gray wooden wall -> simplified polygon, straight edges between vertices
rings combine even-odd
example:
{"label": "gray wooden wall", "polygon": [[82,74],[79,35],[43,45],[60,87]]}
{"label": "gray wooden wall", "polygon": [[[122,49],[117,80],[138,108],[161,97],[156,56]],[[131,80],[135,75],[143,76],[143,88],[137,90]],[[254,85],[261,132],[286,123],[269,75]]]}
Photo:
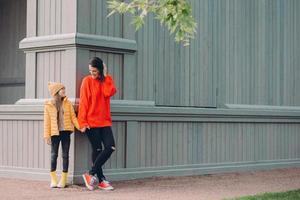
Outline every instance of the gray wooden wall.
{"label": "gray wooden wall", "polygon": [[[285,112],[263,111],[252,112],[247,110],[236,111],[231,109],[223,109],[209,113],[210,109],[192,112],[195,117],[191,118],[191,113],[182,108],[174,111],[170,107],[157,108],[149,107],[141,112],[139,107],[135,106],[118,105],[113,102],[112,111],[114,121],[113,130],[117,149],[104,167],[109,179],[129,179],[160,175],[182,175],[201,174],[254,169],[266,169],[282,167],[300,167],[300,161],[299,108],[294,113],[294,117]],[[1,105],[0,112],[0,175],[21,178],[48,179],[50,160],[50,147],[43,140],[43,105],[21,105],[7,106]],[[70,181],[81,182],[81,174],[89,169],[91,161],[91,149],[85,135],[81,133],[76,133],[71,136],[70,163]],[[58,163],[58,170],[61,171],[61,157]],[[244,112],[249,113],[245,117]]]}
{"label": "gray wooden wall", "polygon": [[188,49],[174,43],[167,31],[151,18],[143,29],[136,34],[135,38],[138,45],[136,56],[136,88],[137,99],[146,100],[154,100],[159,105],[210,107],[216,107],[227,103],[238,104],[293,106],[298,106],[300,101],[299,91],[300,71],[299,65],[300,61],[298,56],[300,44],[299,35],[299,23],[300,16],[298,11],[300,4],[299,0],[227,0],[192,0],[192,5],[194,12],[194,16],[198,24],[198,32]]}
{"label": "gray wooden wall", "polygon": [[[150,16],[142,29],[135,33],[130,23],[131,17],[115,15],[108,19],[104,17],[108,14],[105,0],[27,0],[28,9],[27,36],[19,45],[26,52],[26,99],[48,99],[47,81],[60,81],[66,85],[68,96],[72,98],[78,97],[82,78],[88,74],[88,60],[95,55],[101,57],[107,65],[116,82],[119,91],[112,101],[113,130],[116,141],[117,150],[105,166],[105,172],[110,179],[127,179],[163,175],[189,175],[253,169],[267,169],[275,167],[300,167],[299,147],[300,97],[298,93],[300,83],[299,52],[299,17],[300,1],[293,0],[191,0],[198,27],[198,33],[189,47],[185,48],[175,42],[166,30]],[[0,175],[15,174],[16,177],[34,174],[41,178],[48,178],[49,162],[49,150],[41,137],[43,109],[41,105],[16,105],[12,106],[0,106],[0,151]],[[72,136],[70,174],[73,182],[81,182],[81,174],[89,168],[91,152],[90,146],[85,135],[77,133]],[[19,145],[16,151],[10,151],[13,141],[17,141]],[[25,160],[18,158],[23,156],[27,156]],[[29,141],[27,135],[34,138]]]}
{"label": "gray wooden wall", "polygon": [[20,1],[16,0],[6,1],[2,0],[0,3],[0,104],[12,104],[19,99],[25,97],[25,55],[23,51],[18,49],[18,45],[20,40],[26,37],[26,1]]}
{"label": "gray wooden wall", "polygon": [[[42,36],[58,34],[79,33],[89,36],[91,41],[115,39],[129,39],[136,42],[135,54],[125,53],[120,46],[117,50],[108,45],[102,46],[97,44],[85,46],[79,46],[73,50],[54,46],[36,54],[36,82],[59,81],[66,82],[71,89],[70,95],[74,97],[78,95],[81,79],[87,72],[88,59],[93,55],[103,56],[115,78],[121,94],[116,99],[125,99],[155,101],[155,105],[176,106],[211,107],[221,107],[225,104],[242,104],[288,106],[298,106],[300,101],[299,88],[299,59],[297,55],[299,51],[299,15],[296,9],[300,7],[298,0],[209,0],[191,1],[195,18],[198,24],[198,33],[189,47],[185,48],[174,42],[173,37],[150,16],[145,26],[138,33],[133,33],[133,27],[129,25],[130,17],[126,16],[114,15],[109,18],[105,18],[108,12],[105,0],[82,1],[78,0],[78,11],[75,17],[75,10],[74,1],[61,1],[39,0],[37,4],[37,31],[35,36]],[[44,83],[35,85],[33,98],[47,97],[47,89]],[[69,85],[69,72],[76,78]],[[73,56],[81,58],[73,62],[68,62]],[[63,17],[61,13],[69,16],[68,21]],[[66,67],[69,63],[77,66]],[[121,46],[123,41],[115,42]],[[59,72],[59,68],[65,73]]]}

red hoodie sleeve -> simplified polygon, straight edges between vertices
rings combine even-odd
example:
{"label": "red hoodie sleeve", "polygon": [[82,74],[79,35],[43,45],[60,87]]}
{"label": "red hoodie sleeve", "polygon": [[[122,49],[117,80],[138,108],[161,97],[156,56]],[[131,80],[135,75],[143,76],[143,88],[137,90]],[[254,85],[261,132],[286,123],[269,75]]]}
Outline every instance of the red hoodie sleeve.
{"label": "red hoodie sleeve", "polygon": [[89,103],[89,99],[90,93],[87,79],[83,79],[80,90],[80,98],[79,105],[78,116],[78,120],[80,128],[82,128],[88,126],[89,126],[87,120],[88,107]]}
{"label": "red hoodie sleeve", "polygon": [[112,78],[110,75],[107,75],[105,78],[103,85],[103,89],[104,97],[107,97],[105,98],[113,96],[116,92],[117,91]]}

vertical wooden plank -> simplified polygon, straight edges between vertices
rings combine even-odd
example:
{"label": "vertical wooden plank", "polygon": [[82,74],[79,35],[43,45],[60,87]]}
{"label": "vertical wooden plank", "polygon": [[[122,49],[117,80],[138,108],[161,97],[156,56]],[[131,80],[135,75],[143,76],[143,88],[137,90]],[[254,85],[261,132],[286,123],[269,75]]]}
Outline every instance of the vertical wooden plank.
{"label": "vertical wooden plank", "polygon": [[[44,73],[45,75],[44,58],[44,54],[42,53],[37,53],[36,57],[37,61],[36,68],[36,76],[34,77],[35,79],[33,85],[35,85],[34,92],[36,89],[36,97],[39,98],[43,97],[43,95],[44,81],[39,81],[42,80],[40,79],[45,80]],[[37,81],[40,84],[36,84]]]}
{"label": "vertical wooden plank", "polygon": [[215,144],[216,146],[216,155],[215,162],[218,163],[219,163],[222,158],[221,156],[222,152],[220,150],[222,146],[221,145],[222,143],[220,142],[221,136],[219,129],[220,125],[221,124],[216,124],[216,136],[215,140],[216,140]]}
{"label": "vertical wooden plank", "polygon": [[[4,150],[8,149],[8,124],[7,120],[4,120],[3,123],[3,148]],[[3,154],[3,165],[6,166],[8,165],[8,152],[4,151]]]}
{"label": "vertical wooden plank", "polygon": [[230,160],[230,146],[229,144],[230,140],[230,136],[227,130],[228,130],[227,126],[225,126],[225,123],[222,127],[222,133],[223,133],[225,138],[224,140],[225,148],[224,146],[225,156],[225,162],[229,162]]}
{"label": "vertical wooden plank", "polygon": [[20,137],[20,133],[21,129],[20,131],[18,130],[17,121],[12,121],[11,128],[12,146],[11,144],[12,148],[12,166],[17,166],[18,164],[18,153],[20,146],[18,144],[18,138]]}
{"label": "vertical wooden plank", "polygon": [[28,124],[28,139],[29,137],[27,145],[28,153],[28,167],[30,168],[34,168],[34,140],[35,140],[34,135],[34,125],[33,121],[29,121]]}
{"label": "vertical wooden plank", "polygon": [[91,1],[87,1],[89,2],[83,0],[79,0],[78,2],[77,0],[77,7],[80,9],[77,9],[77,31],[81,33],[90,33],[91,27],[92,26],[93,26],[90,21],[91,20],[92,10],[93,12],[91,5]]}
{"label": "vertical wooden plank", "polygon": [[138,153],[137,145],[135,145],[139,142],[137,141],[138,131],[138,122],[132,121],[128,122],[127,121],[126,134],[127,134],[126,141],[126,166],[127,168],[138,167],[138,158],[137,151]]}
{"label": "vertical wooden plank", "polygon": [[51,8],[50,1],[52,0],[44,0],[44,6],[43,11],[45,12],[41,13],[45,16],[43,17],[44,19],[43,24],[40,25],[42,25],[44,29],[44,34],[42,35],[50,35],[51,21]]}
{"label": "vertical wooden plank", "polygon": [[[187,148],[187,129],[188,123],[183,123],[183,124],[180,131],[181,139],[180,144],[182,149],[183,150],[179,152],[179,160],[181,160],[181,164],[185,165],[186,164],[187,164],[188,153],[186,152],[188,151]],[[200,147],[199,145],[198,150]],[[200,151],[199,153],[201,153]]]}
{"label": "vertical wooden plank", "polygon": [[158,138],[157,134],[158,136],[157,129],[157,123],[151,123],[149,128],[151,131],[151,141],[152,139],[151,144],[151,166],[156,166],[158,165],[157,158],[158,157],[157,154],[157,150],[158,146],[157,145]]}
{"label": "vertical wooden plank", "polygon": [[162,156],[162,165],[168,165],[169,161],[168,163],[168,133],[167,129],[168,125],[167,123],[162,123],[161,125],[162,143],[163,146],[162,147],[163,151]]}
{"label": "vertical wooden plank", "polygon": [[49,157],[45,157],[45,146],[46,144],[44,140],[44,135],[43,130],[44,132],[43,122],[44,121],[40,120],[36,122],[37,124],[37,129],[38,127],[37,132],[38,130],[37,135],[39,142],[39,167],[41,168],[48,169],[46,165],[45,164],[45,160],[48,159],[49,159]]}
{"label": "vertical wooden plank", "polygon": [[218,124],[214,124],[212,127],[212,132],[210,133],[211,135],[211,155],[210,153],[211,161],[212,163],[216,163],[217,161],[218,154],[217,139],[218,136],[217,129]]}
{"label": "vertical wooden plank", "polygon": [[[208,162],[207,155],[208,147],[207,149],[208,143],[208,136],[207,138],[208,134],[208,125],[207,123],[203,123],[203,139],[201,143],[202,149],[202,162],[203,164]],[[192,155],[193,149],[194,148],[190,148],[189,150],[191,153]],[[191,138],[191,144],[193,144],[192,142],[193,140],[191,136]]]}
{"label": "vertical wooden plank", "polygon": [[49,81],[51,77],[50,62],[50,53],[52,52],[47,52],[42,54],[44,54],[44,60],[43,65],[44,79],[41,80],[41,78],[39,81],[43,82],[42,96],[43,98],[48,97],[50,97],[50,95],[48,91],[47,82],[48,79]]}
{"label": "vertical wooden plank", "polygon": [[214,124],[208,124],[208,129],[209,127],[208,131],[207,140],[208,145],[207,148],[207,161],[208,163],[212,163],[213,161],[213,151],[214,153],[213,149],[214,145],[213,146],[214,139],[215,138],[213,138],[215,134],[214,129]]}
{"label": "vertical wooden plank", "polygon": [[223,130],[224,128],[224,133],[226,136],[225,142],[226,144],[225,150],[226,152],[226,162],[230,162],[231,160],[231,156],[232,158],[230,150],[232,149],[230,148],[231,142],[231,138],[230,131],[228,125],[224,124],[223,127],[224,127]]}
{"label": "vertical wooden plank", "polygon": [[151,157],[152,142],[151,137],[152,139],[151,126],[149,123],[145,123],[145,139],[146,137],[145,145],[146,143],[145,153],[146,167],[150,167],[151,166],[151,162],[152,156]]}
{"label": "vertical wooden plank", "polygon": [[123,82],[124,86],[123,84],[124,92],[123,90],[124,99],[128,100],[132,100],[137,99],[137,79],[136,81],[137,75],[137,70],[134,68],[136,68],[135,55],[131,55],[128,54],[124,55],[124,69],[123,74],[124,72],[123,78],[124,76]]}
{"label": "vertical wooden plank", "polygon": [[[119,153],[115,151],[112,155],[109,160],[109,167],[110,169],[114,169],[117,168],[117,153]],[[119,133],[116,131],[117,127],[118,126],[113,126],[112,128],[115,141],[116,149],[117,151],[117,145]]]}
{"label": "vertical wooden plank", "polygon": [[170,122],[168,122],[167,124],[166,122],[166,127],[165,131],[166,129],[167,139],[166,143],[167,147],[167,165],[173,165],[172,152],[173,148],[172,150],[172,131]]}
{"label": "vertical wooden plank", "polygon": [[61,68],[64,66],[61,66],[62,58],[62,52],[60,51],[55,51],[54,56],[54,79],[56,82],[60,82],[61,80]]}
{"label": "vertical wooden plank", "polygon": [[[54,81],[56,81],[55,72],[55,56],[56,52],[49,52],[49,77],[48,81],[56,82]],[[47,84],[47,80],[48,79],[44,80]]]}
{"label": "vertical wooden plank", "polygon": [[162,128],[162,124],[161,122],[157,122],[156,128],[157,134],[157,166],[163,166],[164,153],[163,148],[164,144],[163,137],[164,133]]}
{"label": "vertical wooden plank", "polygon": [[26,53],[26,72],[25,79],[26,77],[25,92],[25,97],[28,98],[36,98],[36,88],[35,84],[37,71],[36,66],[36,58],[37,58],[35,53]]}
{"label": "vertical wooden plank", "polygon": [[[39,143],[39,153],[38,151],[39,157],[39,168],[43,168],[47,169],[45,165],[45,160],[50,157],[44,157],[45,153],[45,149],[44,146],[45,144],[43,134],[43,121],[39,121],[35,122],[37,123],[37,129],[38,127],[37,135]],[[72,162],[71,160],[70,162]]]}
{"label": "vertical wooden plank", "polygon": [[8,163],[7,161],[8,166],[13,166],[13,138],[12,122],[13,121],[9,120],[7,122],[7,143],[8,147],[7,145],[8,153],[7,151],[8,157],[7,156]]}
{"label": "vertical wooden plank", "polygon": [[33,155],[32,160],[33,158],[33,166],[34,168],[38,168],[39,166],[39,155],[38,157],[39,153],[38,154],[39,150],[39,142],[37,126],[36,121],[33,121],[32,124],[32,134],[33,146],[32,151]]}
{"label": "vertical wooden plank", "polygon": [[194,125],[197,127],[197,145],[198,143],[197,148],[197,164],[201,164],[203,160],[202,149],[201,145],[203,144],[203,125],[201,123],[198,123]]}
{"label": "vertical wooden plank", "polygon": [[38,4],[37,0],[27,0],[27,7],[26,12],[27,14],[26,19],[27,17],[26,23],[27,29],[26,33],[27,37],[32,37],[37,35],[37,22],[39,19],[38,15],[37,17],[37,12],[38,12],[39,15],[39,11],[37,11],[37,5]]}
{"label": "vertical wooden plank", "polygon": [[123,145],[121,145],[118,161],[119,159],[120,163],[118,166],[120,166],[117,168],[125,168],[125,125],[124,121],[121,125],[120,123],[120,129],[119,127],[121,134],[122,132],[122,137],[120,139],[122,140],[118,143],[121,144]]}
{"label": "vertical wooden plank", "polygon": [[76,31],[77,25],[77,19],[76,15],[77,11],[77,1],[73,0],[62,0],[62,6],[61,4],[62,10],[61,20],[62,22],[62,33],[75,33]]}
{"label": "vertical wooden plank", "polygon": [[[193,164],[197,164],[197,160],[198,156],[197,154],[197,150],[200,144],[199,144],[197,139],[198,137],[198,133],[197,124],[193,123],[195,124],[192,124],[192,162]],[[208,140],[207,143],[206,143],[209,148],[212,145],[208,143],[210,142]]]}
{"label": "vertical wooden plank", "polygon": [[[55,0],[54,3],[55,1],[54,5],[55,5],[54,9],[54,13],[55,17],[51,19],[54,21],[54,25],[56,25],[52,28],[54,28],[54,32],[55,34],[59,34],[62,33],[62,0]],[[79,20],[80,20],[79,16],[78,19]],[[79,0],[78,2],[80,2]]]}
{"label": "vertical wooden plank", "polygon": [[22,166],[24,167],[28,167],[28,152],[27,148],[28,142],[28,125],[27,127],[28,122],[24,120],[21,125],[22,127],[23,140],[22,144],[23,142],[22,151]]}
{"label": "vertical wooden plank", "polygon": [[90,3],[90,22],[91,24],[90,29],[90,33],[92,34],[96,34],[96,25],[95,27],[96,21],[96,8],[97,10],[96,4],[97,0],[91,0]]}
{"label": "vertical wooden plank", "polygon": [[3,167],[4,163],[4,151],[5,153],[4,146],[4,133],[3,120],[0,120],[0,132],[1,130],[0,135],[0,165],[2,165]]}
{"label": "vertical wooden plank", "polygon": [[172,165],[178,165],[178,127],[179,123],[172,123],[168,124],[170,125],[170,130],[171,142],[170,140],[171,145],[170,149],[171,149],[170,155],[172,158]]}
{"label": "vertical wooden plank", "polygon": [[[193,133],[192,131],[192,127],[194,123],[188,123],[187,126],[187,149],[188,147],[187,152],[187,160],[188,164],[192,164],[192,144],[193,146],[192,141],[193,141],[192,138]],[[204,143],[201,144],[202,148],[202,155],[204,154],[203,149]]]}
{"label": "vertical wooden plank", "polygon": [[75,58],[77,54],[76,49],[67,49],[69,50],[62,51],[61,54],[61,65],[63,66],[60,71],[61,75],[61,79],[60,81],[64,83],[65,87],[68,88],[68,97],[73,98],[75,97],[76,93],[76,85],[73,83],[76,83],[76,59],[73,58]]}
{"label": "vertical wooden plank", "polygon": [[53,35],[56,34],[56,9],[55,11],[56,7],[56,0],[50,0],[50,7],[48,8],[50,12],[49,17],[49,22],[50,30],[49,35]]}
{"label": "vertical wooden plank", "polygon": [[154,17],[152,14],[149,18],[148,25],[149,23],[148,48],[149,46],[148,53],[148,57],[147,55],[148,62],[147,60],[148,68],[147,66],[148,72],[147,72],[149,80],[148,78],[147,92],[148,90],[147,100],[155,100],[154,95],[154,69],[155,67],[154,62],[155,58],[154,55],[155,49],[156,49],[154,45],[157,44],[153,41],[155,41],[154,32],[155,30]]}
{"label": "vertical wooden plank", "polygon": [[[124,57],[124,69],[123,74],[124,79],[123,85],[124,83],[123,89],[124,87],[124,99],[137,99],[137,78],[138,78],[137,74],[136,63],[137,57],[137,53],[133,54],[125,54]],[[123,37],[127,39],[135,39],[135,35],[134,28],[131,23],[131,18],[129,14],[125,14],[123,18],[122,26],[123,32]]]}
{"label": "vertical wooden plank", "polygon": [[37,1],[38,12],[37,10],[38,14],[37,25],[37,35],[39,36],[43,36],[45,32],[44,30],[44,26],[43,25],[45,21],[44,18],[45,20],[45,14],[44,16],[45,11],[44,4],[45,4],[45,0],[37,0],[39,1],[35,0]]}

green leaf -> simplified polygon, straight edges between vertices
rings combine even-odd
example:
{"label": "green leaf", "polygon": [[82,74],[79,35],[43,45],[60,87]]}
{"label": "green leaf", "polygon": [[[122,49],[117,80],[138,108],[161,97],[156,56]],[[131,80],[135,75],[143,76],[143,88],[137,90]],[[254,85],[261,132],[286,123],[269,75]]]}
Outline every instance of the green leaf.
{"label": "green leaf", "polygon": [[189,45],[190,39],[193,39],[196,32],[197,25],[192,15],[192,10],[191,6],[187,0],[133,0],[124,2],[123,0],[107,0],[109,10],[110,10],[108,17],[116,13],[124,14],[125,13],[129,13],[133,16],[132,23],[135,27],[136,30],[140,29],[144,24],[144,19],[149,13],[153,13],[155,19],[159,21],[162,26],[166,26],[170,33],[171,34],[175,33],[175,41],[182,42],[184,46]]}

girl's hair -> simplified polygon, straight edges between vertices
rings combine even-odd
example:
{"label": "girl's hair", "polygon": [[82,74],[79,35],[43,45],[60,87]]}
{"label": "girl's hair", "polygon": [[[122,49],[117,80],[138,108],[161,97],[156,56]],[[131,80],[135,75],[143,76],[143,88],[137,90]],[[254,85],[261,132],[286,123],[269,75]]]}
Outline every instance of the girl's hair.
{"label": "girl's hair", "polygon": [[97,68],[100,74],[99,80],[102,82],[103,82],[105,78],[104,76],[103,69],[104,69],[103,65],[103,61],[98,57],[94,57],[90,59],[89,64],[90,65],[93,67]]}

